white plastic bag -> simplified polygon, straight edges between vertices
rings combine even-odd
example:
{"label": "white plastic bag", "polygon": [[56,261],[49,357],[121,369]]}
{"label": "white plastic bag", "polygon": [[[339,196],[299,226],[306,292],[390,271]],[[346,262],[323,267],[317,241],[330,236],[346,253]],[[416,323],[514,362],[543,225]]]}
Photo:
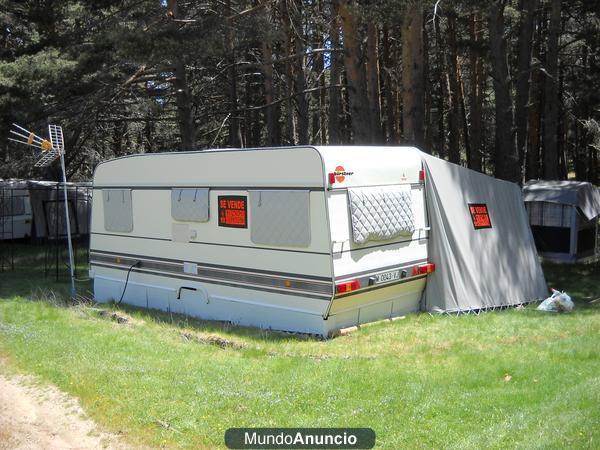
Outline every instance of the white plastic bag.
{"label": "white plastic bag", "polygon": [[574,304],[569,295],[564,292],[562,292],[552,289],[552,295],[543,301],[537,308],[537,310],[551,312],[571,312],[574,308]]}

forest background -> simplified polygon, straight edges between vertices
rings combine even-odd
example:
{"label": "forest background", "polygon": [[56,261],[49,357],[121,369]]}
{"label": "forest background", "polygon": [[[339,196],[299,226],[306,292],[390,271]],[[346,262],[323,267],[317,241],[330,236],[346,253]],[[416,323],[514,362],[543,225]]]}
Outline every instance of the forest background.
{"label": "forest background", "polygon": [[[0,1],[0,136],[7,136],[12,122],[42,131],[48,122],[61,124],[65,130],[68,176],[72,179],[89,179],[97,162],[131,153],[230,147],[247,147],[313,144],[414,145],[437,156],[496,177],[520,183],[530,179],[577,179],[598,183],[600,175],[600,3],[596,0],[498,0],[488,1],[412,0],[215,0],[197,1],[157,0]],[[0,177],[57,178],[56,167],[33,173],[32,154],[0,137]]]}

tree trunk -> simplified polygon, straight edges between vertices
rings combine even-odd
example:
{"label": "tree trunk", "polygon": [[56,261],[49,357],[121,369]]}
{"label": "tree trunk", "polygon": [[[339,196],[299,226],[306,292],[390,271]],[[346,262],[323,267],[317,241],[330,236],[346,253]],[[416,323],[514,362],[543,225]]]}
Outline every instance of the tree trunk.
{"label": "tree trunk", "polygon": [[396,123],[397,121],[396,116],[395,87],[393,82],[393,78],[391,74],[392,68],[392,62],[390,45],[389,32],[387,26],[384,24],[383,31],[383,41],[382,46],[384,78],[383,76],[384,84],[383,82],[384,89],[386,125],[387,142],[393,144],[398,143],[398,136]]}
{"label": "tree trunk", "polygon": [[[525,179],[528,180],[538,179],[541,174],[540,148],[541,124],[541,114],[543,102],[543,90],[542,86],[541,71],[537,68],[533,68],[531,75],[528,115],[527,119],[528,123],[527,138]],[[538,20],[537,30],[534,35],[533,50],[533,57],[539,61],[541,57],[542,28]]]}
{"label": "tree trunk", "polygon": [[533,27],[537,0],[520,0],[520,6],[521,14],[518,47],[515,104],[515,122],[517,147],[519,158],[520,167],[523,167],[524,157],[526,153],[527,137],[527,111],[529,99],[532,47]]}
{"label": "tree trunk", "polygon": [[445,100],[447,96],[447,85],[445,65],[445,44],[443,40],[441,29],[441,22],[438,15],[436,14],[433,19],[434,20],[436,56],[437,63],[438,79],[437,105],[438,121],[438,140],[437,153],[443,159],[446,155],[446,141],[445,122],[444,118],[445,114]]}
{"label": "tree trunk", "polygon": [[470,28],[471,48],[469,57],[470,73],[471,80],[470,81],[469,106],[470,116],[470,150],[467,163],[469,168],[478,171],[482,171],[482,140],[483,122],[482,117],[483,103],[482,105],[484,83],[483,66],[483,62],[480,54],[481,36],[482,30],[480,13],[472,12],[470,18]]}
{"label": "tree trunk", "polygon": [[559,113],[558,82],[558,44],[561,21],[561,0],[552,0],[550,21],[548,31],[545,71],[545,97],[544,108],[543,171],[545,179],[552,180],[559,178],[558,137],[558,117]]}
{"label": "tree trunk", "polygon": [[[576,120],[574,124],[574,143],[575,147],[574,166],[576,179],[580,181],[591,181],[588,176],[589,172],[591,169],[587,163],[587,148],[589,144],[588,134],[581,120]],[[575,112],[576,117],[590,117],[589,104],[587,103],[577,105]],[[584,73],[589,71],[588,64],[588,47],[583,45],[581,59],[581,65]]]}
{"label": "tree trunk", "polygon": [[286,83],[286,90],[289,96],[285,103],[286,107],[285,120],[285,132],[288,144],[293,145],[297,144],[294,102],[291,95],[294,91],[293,62],[291,56],[294,52],[293,46],[294,46],[293,32],[291,24],[290,15],[287,4],[288,0],[282,0],[283,29],[285,37],[285,40],[283,45],[285,62],[284,70]]}
{"label": "tree trunk", "polygon": [[113,124],[113,152],[115,157],[123,156],[126,152],[123,151],[123,137],[127,135],[127,122],[119,121],[115,121]]}
{"label": "tree trunk", "polygon": [[376,24],[371,21],[368,25],[367,36],[367,62],[366,66],[368,86],[368,95],[371,123],[372,143],[382,143],[381,120],[380,88],[379,81],[378,32],[378,28]]}
{"label": "tree trunk", "polygon": [[[278,116],[279,106],[273,104],[275,97],[275,89],[273,75],[273,61],[272,38],[270,30],[266,30],[262,37],[261,50],[263,81],[264,97],[264,103],[267,105],[264,109],[264,118],[267,133],[266,140],[267,145],[272,146],[276,145],[280,143]],[[264,6],[265,10],[265,23],[270,23],[271,19],[271,10],[267,1]]]}
{"label": "tree trunk", "polygon": [[[430,53],[430,42],[426,27],[424,26],[422,31],[423,45],[423,50],[424,58],[423,56],[424,86],[425,91],[424,94],[424,109],[424,141],[422,150],[428,153],[431,152],[434,137],[432,133],[433,128],[431,123],[432,115],[431,113],[432,109],[432,92],[431,85],[429,82],[429,74],[431,69],[429,57]],[[423,12],[424,16],[422,20],[426,20],[427,16],[427,12]]]}
{"label": "tree trunk", "polygon": [[466,156],[466,160],[469,161],[471,153],[470,140],[470,136],[468,124],[467,111],[465,100],[465,92],[463,79],[460,67],[459,65],[457,72],[457,75],[459,87],[459,96],[460,118],[463,130],[463,134],[464,144]]}
{"label": "tree trunk", "polygon": [[296,93],[296,97],[298,116],[298,144],[309,144],[309,125],[309,103],[307,95],[304,91],[306,90],[305,69],[305,50],[303,18],[302,16],[303,0],[294,0],[292,15],[294,33],[295,51],[296,56],[295,61],[295,75],[294,88]]}
{"label": "tree trunk", "polygon": [[417,1],[411,4],[405,16],[402,37],[402,84],[403,120],[403,139],[409,144],[422,148],[424,143],[424,102],[425,98],[423,46],[423,18],[421,2]]}
{"label": "tree trunk", "polygon": [[448,158],[450,162],[460,164],[461,159],[460,148],[460,87],[458,79],[458,57],[456,37],[456,14],[454,10],[450,10],[448,14],[448,28],[447,32],[448,42],[448,48],[446,53],[447,59],[447,64],[449,116],[448,120],[449,128],[449,139]]}
{"label": "tree trunk", "polygon": [[[235,49],[235,45],[234,26],[231,20],[227,20],[225,26],[226,26],[225,39],[225,47],[227,50],[227,61],[229,65],[227,80],[227,97],[229,105],[230,114],[229,123],[229,146],[236,148],[241,147],[242,138],[239,117],[239,110],[237,88],[237,75]],[[226,0],[226,9],[231,12],[231,0]]]}
{"label": "tree trunk", "polygon": [[[328,126],[329,144],[333,145],[342,143],[341,123],[342,105],[341,88],[337,87],[330,87],[329,92],[329,107]],[[330,39],[332,50],[340,49],[340,26],[338,13],[337,2],[333,2],[332,7],[332,13],[330,29]],[[342,63],[340,60],[339,52],[334,51],[330,53],[330,85],[335,86],[341,84],[342,78]]]}
{"label": "tree trunk", "polygon": [[177,114],[182,146],[182,149],[192,149],[195,144],[195,134],[196,132],[194,124],[193,116],[191,95],[188,84],[185,65],[178,57],[174,64],[174,86],[176,93]]}
{"label": "tree trunk", "polygon": [[517,182],[521,180],[518,154],[516,148],[513,131],[513,110],[510,92],[510,76],[508,68],[506,42],[503,35],[504,31],[504,8],[506,4],[504,0],[494,0],[489,7],[489,28],[492,74],[495,98],[495,150],[494,157],[496,177],[510,181]]}
{"label": "tree trunk", "polygon": [[600,147],[599,149],[597,140],[593,145],[587,145],[588,153],[588,171],[587,180],[596,185],[600,182]]}
{"label": "tree trunk", "polygon": [[144,137],[145,143],[142,139],[142,144],[145,148],[145,152],[152,152],[154,143],[154,126],[151,120],[146,120],[144,126]]}
{"label": "tree trunk", "polygon": [[[325,130],[324,131],[326,103],[325,98],[326,94],[325,89],[325,76],[324,71],[325,67],[324,60],[324,53],[320,52],[317,53],[313,52],[313,62],[312,67],[315,80],[315,86],[317,89],[312,96],[314,104],[319,106],[312,111],[312,143],[322,145],[326,143]],[[316,20],[312,27],[312,50],[324,48],[324,32],[320,21]],[[322,8],[323,7],[322,0],[316,0],[314,5],[317,16],[321,17],[323,13]]]}
{"label": "tree trunk", "polygon": [[[179,128],[182,150],[192,149],[195,144],[195,137],[196,133],[193,116],[191,92],[188,85],[186,68],[183,60],[180,55],[175,55],[173,63],[174,69],[174,75],[173,86],[175,91],[175,95],[177,111],[177,120]],[[173,20],[178,18],[178,2],[175,0],[169,0],[167,4],[167,13],[169,18]],[[174,29],[174,33],[178,32]]]}
{"label": "tree trunk", "polygon": [[[257,111],[250,109],[252,102],[252,93],[253,89],[252,76],[253,71],[246,68],[242,77],[242,81],[244,85],[244,90],[243,88],[244,96],[243,119],[241,123],[242,141],[242,147],[255,147],[254,135],[253,118]],[[245,58],[249,57],[247,54]]]}
{"label": "tree trunk", "polygon": [[559,83],[557,96],[558,100],[558,141],[557,145],[559,156],[559,176],[562,179],[568,179],[569,169],[568,157],[567,136],[569,125],[569,117],[565,110],[563,102],[564,82],[563,72],[560,66],[558,68],[558,75]]}
{"label": "tree trunk", "polygon": [[353,138],[354,144],[370,144],[372,141],[372,135],[370,125],[369,103],[366,88],[366,81],[365,68],[361,46],[361,38],[358,32],[358,21],[356,15],[356,0],[338,0],[340,18],[341,18],[344,41],[344,63],[346,71],[347,85],[347,90],[349,101]]}

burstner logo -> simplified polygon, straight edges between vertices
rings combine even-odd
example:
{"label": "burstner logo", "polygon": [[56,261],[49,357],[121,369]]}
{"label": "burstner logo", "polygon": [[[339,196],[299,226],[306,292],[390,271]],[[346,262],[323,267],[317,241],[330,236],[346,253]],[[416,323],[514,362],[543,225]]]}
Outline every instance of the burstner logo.
{"label": "burstner logo", "polygon": [[352,176],[354,172],[345,171],[344,167],[340,165],[338,165],[335,169],[334,174],[335,172],[335,178],[338,183],[342,183],[345,179],[346,176]]}

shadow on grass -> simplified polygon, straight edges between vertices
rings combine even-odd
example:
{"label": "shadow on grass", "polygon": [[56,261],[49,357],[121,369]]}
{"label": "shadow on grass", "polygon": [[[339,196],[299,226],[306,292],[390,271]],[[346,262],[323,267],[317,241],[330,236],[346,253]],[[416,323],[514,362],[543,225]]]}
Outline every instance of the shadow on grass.
{"label": "shadow on grass", "polygon": [[575,302],[577,306],[585,307],[592,301],[600,298],[600,261],[592,264],[568,264],[544,263],[543,266],[544,272],[548,286],[561,291],[566,291],[572,298]]}
{"label": "shadow on grass", "polygon": [[240,326],[227,322],[197,319],[190,316],[157,310],[147,309],[126,304],[106,303],[97,304],[94,300],[90,282],[77,283],[78,293],[73,299],[70,295],[70,285],[67,278],[58,282],[51,276],[44,276],[43,268],[33,266],[31,270],[17,269],[0,273],[0,301],[4,298],[8,299],[18,297],[31,301],[44,302],[57,307],[93,307],[115,312],[121,311],[137,319],[161,325],[168,325],[182,330],[191,330],[203,333],[217,333],[242,338],[248,338],[257,341],[275,341],[292,340],[296,341],[321,340],[322,338],[310,335],[289,333],[271,330]]}
{"label": "shadow on grass", "polygon": [[305,341],[309,340],[318,341],[324,340],[322,337],[314,335],[288,332],[237,325],[227,321],[205,320],[186,315],[158,310],[142,308],[126,304],[105,303],[97,305],[102,307],[118,311],[122,311],[138,319],[148,321],[160,325],[166,325],[177,328],[181,330],[192,330],[204,333],[218,333],[239,338],[248,338],[258,341],[266,341],[270,342],[285,341]]}
{"label": "shadow on grass", "polygon": [[[56,282],[54,275],[45,273],[43,263],[43,253],[40,260],[40,247],[22,245],[19,266],[13,271],[0,272],[0,299],[19,296],[32,301],[41,301],[60,307],[85,306],[99,308],[114,312],[121,311],[137,319],[161,325],[168,325],[183,332],[191,330],[195,332],[207,334],[219,334],[236,338],[242,338],[265,342],[322,340],[322,337],[241,326],[228,322],[209,321],[178,314],[156,310],[150,310],[125,304],[96,304],[93,299],[90,282],[78,282],[78,295],[74,298],[70,298],[68,278],[64,277],[60,282]],[[545,263],[543,265],[548,285],[567,292],[575,302],[576,308],[572,315],[600,314],[600,263],[584,265],[578,264],[572,265]],[[536,303],[525,308],[528,315],[536,315],[553,314],[536,311]],[[80,265],[77,270],[82,275],[88,268],[84,265]],[[483,314],[502,313],[502,311],[488,311]]]}

